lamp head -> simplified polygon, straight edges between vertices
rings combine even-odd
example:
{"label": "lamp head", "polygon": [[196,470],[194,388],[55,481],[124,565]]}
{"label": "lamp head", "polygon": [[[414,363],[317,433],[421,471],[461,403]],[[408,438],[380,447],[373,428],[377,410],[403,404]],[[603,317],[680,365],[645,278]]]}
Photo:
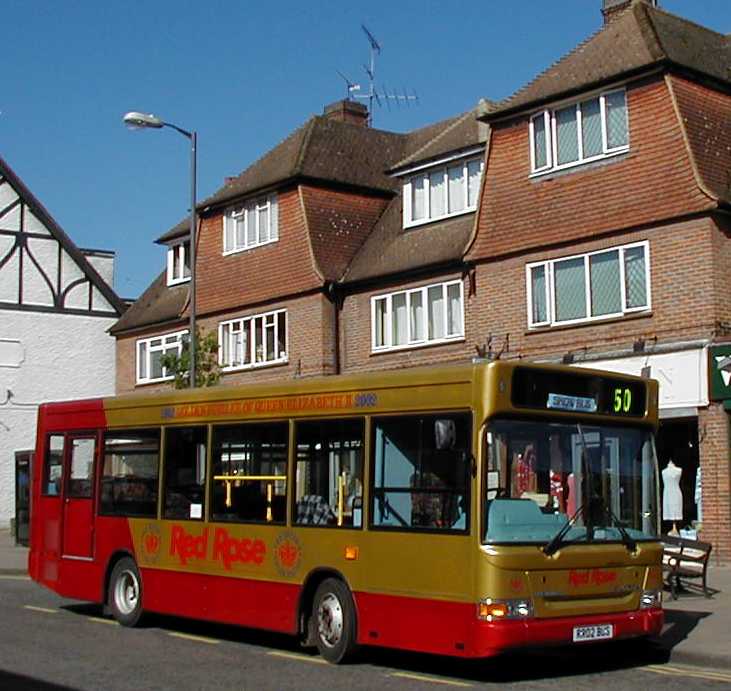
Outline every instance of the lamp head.
{"label": "lamp head", "polygon": [[153,128],[161,128],[165,125],[162,120],[152,114],[133,111],[127,113],[123,116],[123,120],[129,129]]}

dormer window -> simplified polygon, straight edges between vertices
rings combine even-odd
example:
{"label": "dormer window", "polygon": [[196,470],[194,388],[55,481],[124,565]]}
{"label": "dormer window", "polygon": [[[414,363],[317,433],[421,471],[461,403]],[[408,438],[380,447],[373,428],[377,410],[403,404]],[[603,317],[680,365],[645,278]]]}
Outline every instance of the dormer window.
{"label": "dormer window", "polygon": [[628,120],[625,89],[602,93],[595,97],[553,110],[545,110],[534,115],[530,121],[531,170],[534,175],[574,166],[626,152],[629,148],[628,134]]}
{"label": "dormer window", "polygon": [[185,282],[190,280],[190,242],[184,242],[169,247],[167,258],[167,285],[170,286]]}
{"label": "dormer window", "polygon": [[423,169],[406,179],[403,186],[403,224],[405,228],[415,226],[474,211],[477,206],[480,180],[483,164],[482,156],[453,161],[443,165]]}
{"label": "dormer window", "polygon": [[249,249],[278,241],[278,206],[276,193],[248,202],[242,206],[230,209],[225,213],[224,220],[223,254],[228,254]]}

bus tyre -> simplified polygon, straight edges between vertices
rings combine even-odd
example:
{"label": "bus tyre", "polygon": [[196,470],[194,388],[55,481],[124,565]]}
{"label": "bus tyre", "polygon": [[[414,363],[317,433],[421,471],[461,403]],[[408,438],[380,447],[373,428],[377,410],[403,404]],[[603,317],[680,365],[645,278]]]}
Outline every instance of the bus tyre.
{"label": "bus tyre", "polygon": [[322,582],[316,590],[313,605],[312,620],[315,636],[315,643],[321,656],[330,663],[337,664],[343,662],[352,655],[356,647],[356,625],[355,608],[350,591],[343,581],[331,577]]}
{"label": "bus tyre", "polygon": [[124,557],[115,564],[110,577],[108,595],[107,599],[109,608],[114,618],[122,625],[132,627],[137,626],[143,613],[142,606],[142,588],[140,575],[137,566],[132,558]]}

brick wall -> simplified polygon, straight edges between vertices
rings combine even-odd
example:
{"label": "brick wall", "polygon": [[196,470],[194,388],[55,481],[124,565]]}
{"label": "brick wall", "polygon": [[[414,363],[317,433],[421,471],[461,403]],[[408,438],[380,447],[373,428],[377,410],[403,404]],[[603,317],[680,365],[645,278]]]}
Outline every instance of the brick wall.
{"label": "brick wall", "polygon": [[235,308],[240,305],[267,301],[302,291],[315,288],[320,284],[320,279],[315,270],[305,224],[299,190],[295,188],[280,193],[278,197],[279,229],[279,240],[270,244],[223,256],[223,212],[203,219],[198,243],[196,301],[198,315]]}
{"label": "brick wall", "polygon": [[[639,231],[620,233],[598,240],[572,243],[569,247],[529,253],[479,264],[476,270],[476,296],[469,306],[467,340],[478,342],[487,332],[502,337],[508,333],[511,354],[533,357],[576,351],[586,347],[593,351],[630,347],[635,339],[656,337],[661,341],[683,340],[711,336],[717,316],[714,301],[714,242],[715,224],[707,217]],[[598,250],[644,240],[649,240],[651,294],[652,308],[649,312],[605,321],[560,327],[528,329],[526,286],[526,263]]]}
{"label": "brick wall", "polygon": [[529,131],[529,116],[504,124],[496,123],[493,127],[478,222],[477,237],[467,258],[478,259],[555,243],[565,243],[643,224],[650,224],[694,211],[710,208],[712,202],[698,189],[683,134],[666,84],[662,79],[633,85],[627,88],[630,150],[627,154],[607,159],[599,163],[537,177],[530,178]]}
{"label": "brick wall", "polygon": [[716,563],[731,561],[731,470],[729,440],[729,415],[725,411],[722,403],[713,403],[706,409],[701,410],[699,416],[700,464],[702,471],[702,503],[703,515],[701,539],[713,543],[715,553],[712,558]]}
{"label": "brick wall", "polygon": [[[444,344],[435,344],[398,351],[371,353],[371,297],[417,287],[459,279],[462,275],[452,273],[432,278],[389,285],[385,287],[354,294],[346,297],[341,314],[341,364],[343,373],[383,370],[425,365],[464,362],[475,354],[473,345],[468,339]],[[465,301],[467,301],[468,283],[464,282]]]}

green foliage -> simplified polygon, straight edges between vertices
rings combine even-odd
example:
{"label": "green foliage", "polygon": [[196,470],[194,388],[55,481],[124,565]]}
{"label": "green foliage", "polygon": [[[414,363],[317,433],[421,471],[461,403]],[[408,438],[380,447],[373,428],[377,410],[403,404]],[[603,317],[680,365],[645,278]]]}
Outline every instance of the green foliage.
{"label": "green foliage", "polygon": [[[215,332],[209,332],[203,336],[200,329],[196,328],[196,387],[207,387],[216,385],[220,381],[221,373],[218,357],[218,344]],[[190,351],[188,338],[183,340],[183,346],[180,354],[167,354],[162,356],[161,362],[168,372],[175,375],[172,384],[175,389],[184,389],[189,387]]]}

